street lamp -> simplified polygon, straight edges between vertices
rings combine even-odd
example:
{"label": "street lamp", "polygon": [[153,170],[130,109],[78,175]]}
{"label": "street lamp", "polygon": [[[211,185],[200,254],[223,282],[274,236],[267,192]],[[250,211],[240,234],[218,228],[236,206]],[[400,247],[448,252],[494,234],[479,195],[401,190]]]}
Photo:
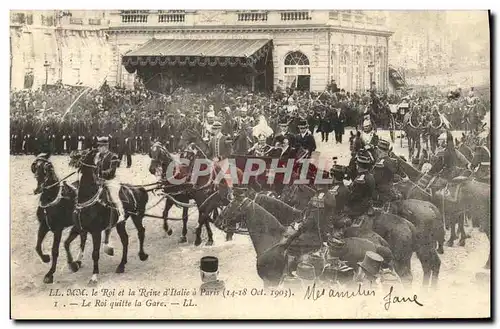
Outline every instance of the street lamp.
{"label": "street lamp", "polygon": [[50,63],[46,60],[43,66],[45,67],[46,74],[45,85],[45,89],[47,89],[48,79],[48,72],[50,65]]}
{"label": "street lamp", "polygon": [[373,80],[374,69],[374,65],[372,61],[370,61],[370,63],[368,65],[368,71],[370,75],[370,89],[372,88]]}

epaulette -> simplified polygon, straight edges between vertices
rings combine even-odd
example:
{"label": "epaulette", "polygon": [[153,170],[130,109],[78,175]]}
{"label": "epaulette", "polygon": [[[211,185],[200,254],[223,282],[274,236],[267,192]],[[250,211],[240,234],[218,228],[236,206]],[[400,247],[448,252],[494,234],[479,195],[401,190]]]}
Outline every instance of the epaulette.
{"label": "epaulette", "polygon": [[365,183],[365,175],[363,174],[359,176],[355,179],[355,182],[360,183]]}
{"label": "epaulette", "polygon": [[339,186],[337,185],[335,186],[331,189],[329,190],[329,194],[330,193],[335,196],[339,194],[338,193]]}
{"label": "epaulette", "polygon": [[385,159],[382,159],[378,161],[375,165],[376,168],[383,168],[384,166]]}

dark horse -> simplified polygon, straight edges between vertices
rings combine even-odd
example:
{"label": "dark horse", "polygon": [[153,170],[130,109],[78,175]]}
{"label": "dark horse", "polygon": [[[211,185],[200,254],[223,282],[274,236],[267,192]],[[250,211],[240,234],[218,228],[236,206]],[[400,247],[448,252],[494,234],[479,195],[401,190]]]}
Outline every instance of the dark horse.
{"label": "dark horse", "polygon": [[420,115],[420,111],[418,107],[414,107],[410,112],[408,112],[405,116],[403,120],[403,129],[407,135],[408,141],[409,157],[409,161],[412,161],[416,148],[417,152],[416,158],[418,159],[420,156],[421,147],[420,142],[420,138],[422,130],[422,123]]}
{"label": "dark horse", "polygon": [[[79,170],[81,173],[77,196],[77,202],[73,215],[73,219],[75,230],[72,229],[68,238],[69,243],[75,238],[79,231],[88,232],[92,235],[93,245],[92,260],[93,258],[93,274],[90,280],[89,284],[97,284],[97,276],[99,273],[99,259],[101,240],[101,232],[105,230],[109,230],[115,226],[123,246],[122,259],[116,270],[117,273],[123,273],[127,262],[128,246],[128,235],[126,231],[126,220],[118,222],[119,213],[115,206],[111,201],[107,187],[98,183],[97,171],[97,167],[94,163],[94,159],[97,153],[97,149],[90,149],[82,154],[79,164]],[[138,188],[123,184],[121,184],[119,195],[121,201],[125,212],[125,218],[132,217],[133,222],[138,232],[139,244],[140,242],[139,258],[144,262],[148,257],[143,248],[145,232],[142,222],[144,215],[146,205],[148,201],[148,194],[143,187]],[[72,259],[68,250],[68,262]]]}
{"label": "dark horse", "polygon": [[[46,235],[50,230],[54,235],[52,249],[52,264],[50,269],[43,279],[44,283],[53,283],[53,276],[56,270],[59,249],[62,233],[65,228],[73,226],[72,215],[75,205],[77,183],[73,183],[70,187],[64,182],[60,182],[55,173],[53,165],[49,160],[50,154],[40,154],[34,161],[31,166],[31,170],[37,181],[37,186],[33,194],[40,194],[39,205],[37,211],[37,217],[39,224],[36,247],[36,251],[44,263],[48,263],[51,257],[43,253],[42,248],[42,244]],[[79,268],[81,264],[81,260],[86,241],[86,234],[80,234],[81,239],[80,250],[77,262],[72,262],[70,257],[68,257],[68,263],[72,271],[76,272]],[[69,255],[69,243],[65,242],[66,251]]]}
{"label": "dark horse", "polygon": [[[480,225],[481,230],[486,233],[489,240],[491,235],[490,212],[490,203],[491,197],[489,184],[483,183],[470,178],[458,177],[449,181],[439,176],[435,177],[431,187],[432,194],[425,191],[416,184],[423,174],[401,159],[397,160],[411,181],[406,184],[399,184],[398,189],[409,199],[417,199],[431,202],[437,206],[443,215],[450,220],[452,230],[448,246],[452,246],[455,236],[454,229],[457,218],[462,217],[464,213],[468,213],[472,217],[472,221],[477,220]],[[449,200],[440,193],[435,193],[440,190],[447,187],[450,184],[459,184],[457,192],[457,201],[455,202]],[[485,268],[490,268],[490,254],[486,263]],[[465,237],[463,231],[461,245],[465,245]],[[458,155],[458,159],[465,158],[457,151]]]}
{"label": "dark horse", "polygon": [[[227,188],[224,180],[217,187],[213,181],[213,176],[215,172],[208,175],[192,176],[194,162],[200,155],[202,159],[206,159],[207,147],[199,135],[195,132],[188,129],[184,132],[178,147],[184,150],[180,157],[189,160],[189,164],[179,163],[175,164],[175,179],[185,179],[185,183],[176,186],[167,181],[163,187],[167,197],[166,203],[163,215],[164,221],[164,230],[171,234],[171,231],[168,226],[168,212],[175,203],[183,208],[183,228],[180,242],[186,242],[187,226],[188,216],[187,212],[188,202],[194,200],[198,208],[198,225],[196,229],[196,233],[195,246],[201,245],[201,233],[203,225],[207,230],[208,240],[206,245],[213,245],[213,235],[210,225],[210,220],[216,217],[218,212],[218,208],[228,204],[226,196]],[[175,161],[175,156],[167,151],[159,142],[152,145],[150,153],[151,161],[149,171],[153,174],[159,174],[164,180],[168,172],[168,167]],[[172,196],[169,191],[174,188],[177,192]],[[241,170],[237,170],[240,179],[242,175]],[[231,235],[227,235],[227,239],[231,240]],[[198,141],[198,145],[193,143]]]}
{"label": "dark horse", "polygon": [[287,260],[286,253],[292,242],[296,239],[306,230],[307,226],[303,225],[296,231],[289,227],[285,227],[270,213],[258,204],[242,195],[237,195],[235,199],[225,208],[217,218],[215,222],[216,226],[224,230],[232,229],[243,222],[247,228],[255,250],[257,255],[257,272],[259,276],[264,282],[265,287],[278,286],[284,275],[287,264]]}

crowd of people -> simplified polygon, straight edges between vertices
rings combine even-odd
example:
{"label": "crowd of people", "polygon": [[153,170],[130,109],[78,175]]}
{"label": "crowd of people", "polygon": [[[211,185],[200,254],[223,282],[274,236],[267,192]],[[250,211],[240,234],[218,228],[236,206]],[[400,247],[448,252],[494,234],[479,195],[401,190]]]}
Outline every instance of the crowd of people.
{"label": "crowd of people", "polygon": [[[190,88],[181,87],[167,95],[148,90],[139,82],[133,90],[107,86],[106,82],[98,89],[90,90],[80,86],[70,86],[59,84],[38,90],[24,90],[11,92],[11,154],[35,154],[49,151],[53,154],[62,154],[95,145],[98,136],[110,136],[110,149],[119,154],[147,153],[151,142],[158,140],[166,144],[171,151],[176,151],[181,132],[187,127],[201,130],[210,113],[214,113],[218,121],[223,121],[223,134],[232,134],[238,125],[232,123],[244,108],[250,117],[265,116],[269,125],[274,131],[278,131],[278,123],[286,118],[291,132],[298,133],[297,125],[300,120],[306,120],[312,134],[320,133],[323,141],[328,142],[330,133],[334,132],[336,143],[342,142],[344,126],[359,126],[368,112],[371,116],[375,127],[384,129],[391,128],[391,104],[402,103],[401,96],[376,92],[374,88],[362,94],[346,92],[332,81],[324,92],[308,92],[279,87],[273,94],[252,92],[245,87],[227,88],[223,85],[217,85],[210,91],[199,91],[196,87]],[[427,116],[435,108],[448,117],[454,129],[464,128],[468,124],[480,121],[485,111],[468,112],[473,95],[449,95],[428,92],[410,94],[405,101],[409,103],[409,107],[420,107]],[[472,119],[464,120],[465,115]]]}

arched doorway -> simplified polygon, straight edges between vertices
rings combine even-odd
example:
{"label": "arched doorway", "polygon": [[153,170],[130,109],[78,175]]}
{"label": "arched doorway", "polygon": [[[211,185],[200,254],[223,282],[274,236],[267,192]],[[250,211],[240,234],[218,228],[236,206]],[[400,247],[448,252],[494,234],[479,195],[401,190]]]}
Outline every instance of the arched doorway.
{"label": "arched doorway", "polygon": [[306,55],[299,51],[294,51],[287,54],[284,60],[284,78],[285,86],[289,87],[293,89],[308,91],[310,90],[310,64],[309,60]]}

